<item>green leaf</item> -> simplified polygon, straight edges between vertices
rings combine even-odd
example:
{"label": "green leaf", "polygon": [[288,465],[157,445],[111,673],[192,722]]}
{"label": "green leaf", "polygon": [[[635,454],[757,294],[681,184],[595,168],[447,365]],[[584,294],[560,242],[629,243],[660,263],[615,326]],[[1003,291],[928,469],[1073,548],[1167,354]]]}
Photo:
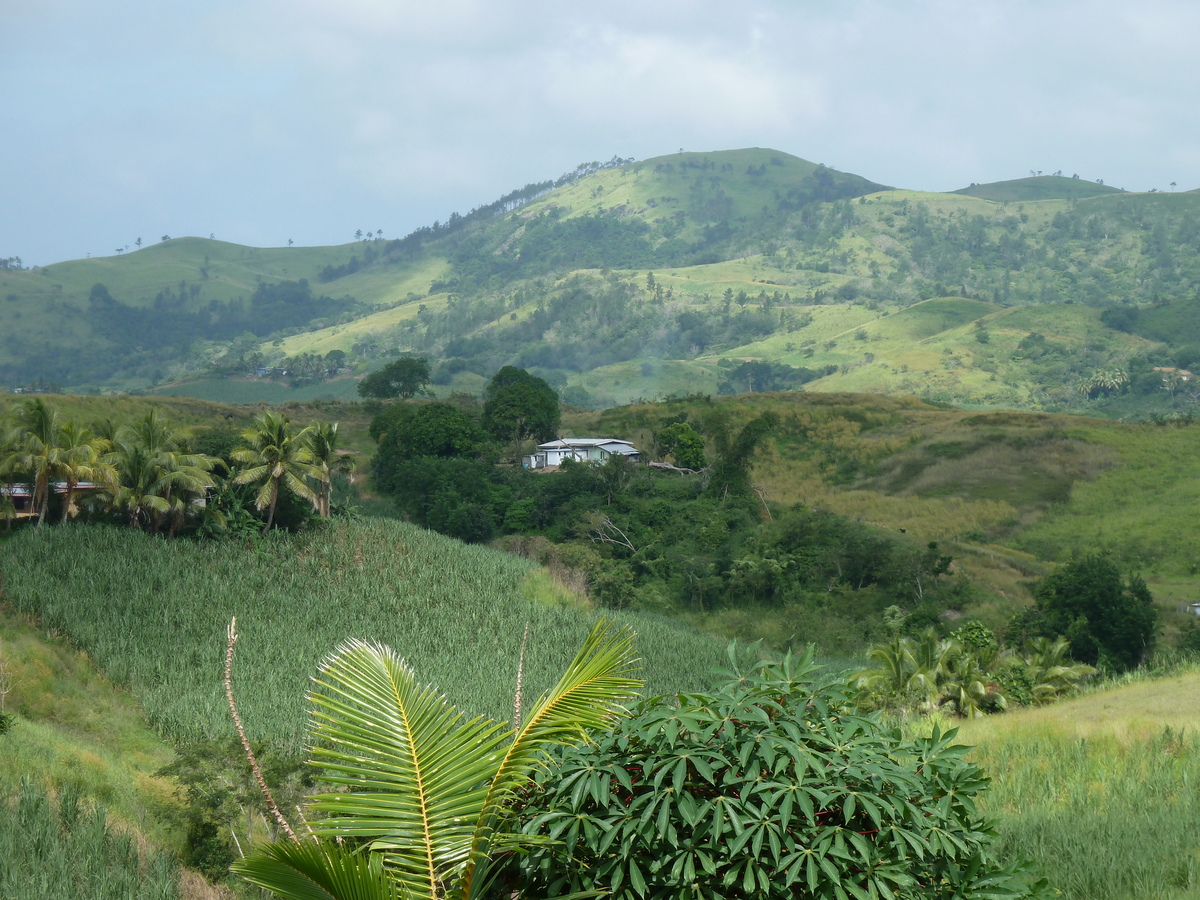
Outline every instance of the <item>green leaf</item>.
{"label": "green leaf", "polygon": [[260,846],[247,856],[233,863],[231,870],[254,885],[291,900],[396,900],[396,887],[383,872],[381,857],[376,854],[355,853],[331,844],[307,842],[299,843],[281,841]]}

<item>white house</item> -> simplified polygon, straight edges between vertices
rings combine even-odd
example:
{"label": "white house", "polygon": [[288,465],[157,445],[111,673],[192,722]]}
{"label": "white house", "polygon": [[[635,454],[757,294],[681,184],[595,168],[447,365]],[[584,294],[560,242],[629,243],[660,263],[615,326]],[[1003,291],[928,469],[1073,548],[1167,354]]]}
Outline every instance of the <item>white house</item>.
{"label": "white house", "polygon": [[536,469],[560,465],[565,458],[577,461],[602,463],[614,455],[626,457],[636,462],[640,459],[639,451],[631,442],[608,438],[566,438],[539,444],[534,455],[523,457],[524,468]]}

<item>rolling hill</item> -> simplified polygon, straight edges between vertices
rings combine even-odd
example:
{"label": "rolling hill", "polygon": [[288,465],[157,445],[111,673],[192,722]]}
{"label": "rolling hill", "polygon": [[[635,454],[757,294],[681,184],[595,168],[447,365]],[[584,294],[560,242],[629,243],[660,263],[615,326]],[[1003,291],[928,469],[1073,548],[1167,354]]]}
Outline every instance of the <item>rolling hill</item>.
{"label": "rolling hill", "polygon": [[[379,237],[335,247],[257,249],[197,238],[176,238],[116,257],[71,261],[34,270],[0,270],[0,307],[6,327],[0,343],[0,385],[58,384],[72,390],[157,389],[211,399],[272,400],[354,396],[353,377],[404,351],[433,359],[437,389],[477,391],[482,379],[506,363],[534,369],[578,406],[597,407],[683,392],[743,391],[753,384],[734,372],[746,362],[768,362],[805,390],[903,393],[974,407],[1017,407],[1139,417],[1183,409],[1192,401],[1190,384],[1167,383],[1153,371],[1200,364],[1200,337],[1173,324],[1187,320],[1200,276],[1200,193],[1133,194],[1072,178],[1041,176],[981,185],[946,194],[894,189],[766,148],[595,163],[392,241]],[[295,373],[340,351],[339,365],[299,379]],[[290,371],[271,380],[257,374],[269,366]]]}

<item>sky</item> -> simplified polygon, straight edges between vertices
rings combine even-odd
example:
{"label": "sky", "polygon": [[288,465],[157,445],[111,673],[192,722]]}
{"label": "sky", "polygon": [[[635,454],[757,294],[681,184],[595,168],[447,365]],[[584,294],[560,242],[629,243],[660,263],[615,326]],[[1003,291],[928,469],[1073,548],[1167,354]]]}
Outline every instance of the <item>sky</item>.
{"label": "sky", "polygon": [[835,0],[614,0],[588,4],[549,0],[115,0],[0,0],[0,258],[19,257],[28,266],[99,255],[165,236],[201,235],[256,246],[340,244],[377,229],[388,239],[483,204],[525,184],[554,178],[584,161],[766,146],[896,187],[939,191],[1055,170],[1135,191],[1200,189],[1200,73],[1193,62],[1200,8],[1193,0]]}

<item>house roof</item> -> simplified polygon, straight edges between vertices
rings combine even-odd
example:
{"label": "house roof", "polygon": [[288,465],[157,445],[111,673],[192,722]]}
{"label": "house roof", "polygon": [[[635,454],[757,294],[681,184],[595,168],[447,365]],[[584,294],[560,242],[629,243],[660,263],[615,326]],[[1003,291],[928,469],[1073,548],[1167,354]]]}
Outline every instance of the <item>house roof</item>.
{"label": "house roof", "polygon": [[592,448],[599,448],[611,453],[617,453],[623,455],[630,455],[638,453],[637,449],[631,442],[612,438],[566,438],[544,443],[538,445],[537,450],[580,450]]}

